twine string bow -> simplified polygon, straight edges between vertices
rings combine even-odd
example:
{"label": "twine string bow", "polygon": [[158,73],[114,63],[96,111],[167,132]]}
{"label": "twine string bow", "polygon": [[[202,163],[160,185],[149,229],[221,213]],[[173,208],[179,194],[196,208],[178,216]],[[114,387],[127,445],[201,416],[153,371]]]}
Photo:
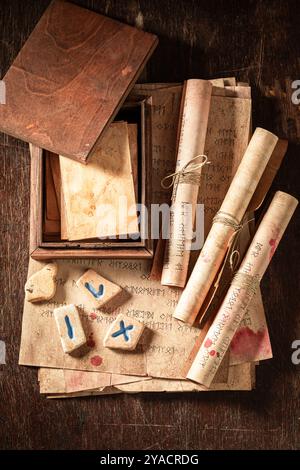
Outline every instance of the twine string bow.
{"label": "twine string bow", "polygon": [[[226,226],[232,227],[234,231],[229,240],[228,245],[229,249],[225,260],[229,257],[229,261],[232,272],[235,272],[240,260],[240,251],[236,248],[238,244],[240,234],[243,228],[256,219],[252,218],[245,221],[243,220],[240,224],[237,219],[230,214],[222,211],[218,211],[213,220],[213,223],[220,223]],[[230,249],[232,247],[232,252]]]}
{"label": "twine string bow", "polygon": [[[190,160],[181,168],[175,172],[164,177],[161,181],[161,185],[163,189],[170,189],[173,185],[181,183],[200,184],[201,173],[198,170],[202,168],[206,164],[210,164],[207,156],[203,154],[199,154]],[[196,160],[198,160],[201,158],[200,162],[196,163]],[[169,179],[170,183],[166,184]]]}

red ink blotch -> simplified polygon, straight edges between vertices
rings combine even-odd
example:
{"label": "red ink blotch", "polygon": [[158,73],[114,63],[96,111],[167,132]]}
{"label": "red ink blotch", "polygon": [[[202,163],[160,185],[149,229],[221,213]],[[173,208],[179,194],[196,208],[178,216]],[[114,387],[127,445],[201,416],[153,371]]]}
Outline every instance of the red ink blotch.
{"label": "red ink blotch", "polygon": [[270,255],[270,260],[274,254],[277,247],[277,240],[273,238],[269,240],[269,245],[271,246]]}
{"label": "red ink blotch", "polygon": [[95,343],[96,344],[93,338],[93,334],[92,332],[89,336],[87,343],[87,346],[91,348],[95,347]]}
{"label": "red ink blotch", "polygon": [[242,327],[237,331],[232,340],[230,347],[231,351],[234,355],[239,357],[246,361],[255,360],[258,354],[269,355],[271,351],[269,335],[267,329],[264,328],[255,332],[248,327]]}
{"label": "red ink blotch", "polygon": [[210,356],[214,356],[216,353],[216,351],[214,350],[212,350],[209,352]]}
{"label": "red ink blotch", "polygon": [[205,348],[209,348],[212,344],[212,340],[208,338],[205,342],[204,345]]}
{"label": "red ink blotch", "polygon": [[90,314],[91,321],[92,320],[96,320],[97,318],[97,314],[93,312]]}
{"label": "red ink blotch", "polygon": [[101,357],[97,355],[95,356],[93,356],[90,360],[91,364],[94,366],[99,366],[101,365],[103,361]]}

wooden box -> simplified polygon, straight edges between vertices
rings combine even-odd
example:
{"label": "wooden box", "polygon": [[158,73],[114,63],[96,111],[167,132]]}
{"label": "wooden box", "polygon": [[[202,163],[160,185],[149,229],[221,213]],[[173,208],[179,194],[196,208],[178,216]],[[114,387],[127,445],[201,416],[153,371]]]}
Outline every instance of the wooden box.
{"label": "wooden box", "polygon": [[[48,151],[31,144],[31,182],[30,205],[30,254],[34,259],[63,258],[151,258],[153,254],[153,244],[150,238],[136,240],[104,241],[98,240],[92,241],[56,241],[47,239],[43,232],[43,225],[45,210],[45,174],[44,169]],[[125,119],[129,122],[134,122],[138,124],[138,202],[146,207],[150,207],[151,195],[151,113],[151,99],[137,96],[125,102],[116,119]],[[144,233],[150,233],[151,215],[149,210],[146,218],[142,213],[140,224],[146,227]]]}
{"label": "wooden box", "polygon": [[149,174],[148,167],[151,156],[149,152],[149,111],[150,103],[143,99],[124,104],[143,68],[158,43],[156,36],[137,29],[65,1],[55,0],[48,7],[3,79],[6,87],[6,103],[0,106],[0,130],[30,143],[32,156],[31,187],[30,252],[33,257],[39,259],[61,257],[114,257],[131,258],[152,256],[152,249],[150,240],[111,243],[69,242],[65,243],[45,240],[42,233],[44,189],[43,170],[46,151],[65,156],[85,164],[108,125],[119,115],[130,110],[139,116],[139,164],[140,202],[147,204],[149,200],[148,194],[151,189],[149,181],[145,184]]}

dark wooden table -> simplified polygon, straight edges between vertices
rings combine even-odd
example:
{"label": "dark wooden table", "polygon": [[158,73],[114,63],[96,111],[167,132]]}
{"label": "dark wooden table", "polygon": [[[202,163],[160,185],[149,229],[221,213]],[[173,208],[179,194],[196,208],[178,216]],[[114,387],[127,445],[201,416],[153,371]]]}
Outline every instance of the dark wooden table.
{"label": "dark wooden table", "polygon": [[[18,366],[24,286],[28,262],[29,170],[29,152],[26,144],[1,135],[1,218],[1,295],[0,338],[6,342],[8,364],[0,366],[0,448],[13,449],[216,449],[281,448],[300,449],[300,367],[291,363],[292,341],[300,338],[299,233],[299,216],[295,215],[262,283],[264,300],[275,358],[261,364],[257,372],[257,386],[254,392],[189,394],[153,394],[60,400],[50,401],[39,395],[36,369]],[[177,82],[187,78],[207,78],[236,75],[240,81],[249,81],[252,87],[254,126],[259,125],[290,139],[288,154],[270,191],[281,189],[299,197],[300,122],[299,107],[291,103],[291,81],[300,79],[300,6],[298,1],[276,0],[265,1],[143,0],[81,0],[76,3],[158,34],[161,42],[142,77],[143,81]],[[0,71],[2,76],[48,4],[49,0],[2,0],[0,6]]]}

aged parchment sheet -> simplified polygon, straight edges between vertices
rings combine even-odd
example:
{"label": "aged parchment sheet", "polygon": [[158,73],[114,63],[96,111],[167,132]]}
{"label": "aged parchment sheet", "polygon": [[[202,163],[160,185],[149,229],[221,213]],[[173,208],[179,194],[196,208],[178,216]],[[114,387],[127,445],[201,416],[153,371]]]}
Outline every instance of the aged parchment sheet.
{"label": "aged parchment sheet", "polygon": [[100,142],[95,149],[87,164],[83,165],[66,157],[60,156],[60,163],[63,193],[65,204],[65,212],[67,223],[68,240],[75,240],[105,237],[138,233],[137,213],[134,209],[136,203],[129,144],[128,129],[126,122],[118,122],[109,126]]}

